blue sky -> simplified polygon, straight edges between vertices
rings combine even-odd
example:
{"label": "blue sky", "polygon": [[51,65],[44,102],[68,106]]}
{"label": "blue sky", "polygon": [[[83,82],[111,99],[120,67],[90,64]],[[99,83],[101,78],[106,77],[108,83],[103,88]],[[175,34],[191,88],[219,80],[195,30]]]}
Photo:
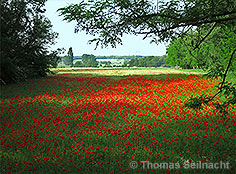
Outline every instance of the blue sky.
{"label": "blue sky", "polygon": [[95,51],[95,43],[89,44],[88,43],[89,40],[93,39],[93,37],[85,34],[85,32],[74,33],[74,29],[77,24],[73,22],[69,23],[65,21],[63,21],[63,17],[58,14],[57,9],[67,6],[71,3],[76,3],[81,1],[79,0],[48,0],[45,5],[46,12],[45,16],[49,18],[53,25],[53,31],[57,32],[59,33],[59,37],[56,45],[52,46],[52,49],[61,48],[66,48],[66,54],[70,46],[73,48],[74,55],[79,56],[83,54],[93,54],[96,56],[103,56],[116,55],[120,56],[125,55],[140,55],[147,56],[151,55],[156,56],[161,56],[166,54],[166,46],[163,44],[155,45],[157,44],[150,44],[150,40],[147,39],[145,40],[142,39],[143,36],[124,35],[123,39],[123,45],[119,45],[115,48],[107,47],[109,48],[104,48],[98,47]]}

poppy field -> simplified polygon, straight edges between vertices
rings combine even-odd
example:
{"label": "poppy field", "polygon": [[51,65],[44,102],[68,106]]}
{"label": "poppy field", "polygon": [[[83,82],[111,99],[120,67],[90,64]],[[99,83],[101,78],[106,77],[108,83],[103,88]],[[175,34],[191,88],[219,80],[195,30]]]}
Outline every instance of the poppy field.
{"label": "poppy field", "polygon": [[[214,94],[217,81],[194,74],[176,74],[166,73],[137,75],[133,74],[121,76],[99,74],[94,70],[87,73],[59,73],[45,78],[2,87],[1,91],[0,142],[0,173],[84,173],[93,174],[107,173],[111,174],[138,173],[236,173],[236,106],[232,107],[225,118],[219,117],[216,109],[210,105],[205,107],[201,110],[192,110],[182,106],[189,98],[203,94]],[[211,166],[217,162],[218,169]],[[220,95],[214,100],[221,100]],[[165,164],[165,166],[158,166],[158,164]],[[203,167],[199,164],[207,164]]]}

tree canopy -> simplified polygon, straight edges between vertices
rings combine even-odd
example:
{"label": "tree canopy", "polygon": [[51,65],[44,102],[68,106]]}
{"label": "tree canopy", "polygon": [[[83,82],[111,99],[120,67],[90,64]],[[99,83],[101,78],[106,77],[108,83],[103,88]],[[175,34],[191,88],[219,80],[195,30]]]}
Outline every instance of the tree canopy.
{"label": "tree canopy", "polygon": [[68,54],[68,58],[70,66],[73,67],[73,56],[74,58],[73,53],[72,47],[70,47],[67,54]]}
{"label": "tree canopy", "polygon": [[130,67],[136,66],[137,67],[159,67],[165,64],[165,56],[157,57],[159,56],[147,56],[149,57],[137,58],[137,57],[130,60],[128,63]]}
{"label": "tree canopy", "polygon": [[98,66],[98,62],[96,61],[96,57],[95,56],[91,54],[92,55],[88,54],[83,54],[82,57],[82,65],[86,67],[97,67]]}
{"label": "tree canopy", "polygon": [[0,51],[1,59],[1,71],[0,75],[1,83],[5,84],[25,80],[34,77],[45,76],[51,66],[56,66],[57,62],[57,54],[59,50],[53,51],[49,51],[49,45],[54,44],[58,34],[52,31],[52,26],[49,20],[42,14],[46,11],[43,7],[46,0],[2,0],[0,5],[1,11],[1,17],[0,21],[1,25],[0,29],[1,35],[1,47]]}
{"label": "tree canopy", "polygon": [[[191,42],[196,39],[198,39],[194,37],[198,37],[198,32],[204,33],[201,35],[205,35],[207,31],[203,29],[199,31],[193,30],[189,31],[184,37],[179,37],[171,42],[168,47],[167,50],[168,55],[166,60],[169,64],[173,65],[177,65],[183,68],[200,68],[205,70],[215,68],[221,69],[221,77],[228,64],[229,59],[232,53],[236,47],[236,26],[232,26],[230,27],[225,27],[215,28],[209,35],[201,45],[196,50],[195,47]],[[236,61],[233,61],[230,68],[231,71],[236,71]],[[219,73],[219,69],[217,72]]]}
{"label": "tree canopy", "polygon": [[76,21],[77,25],[74,32],[84,31],[96,37],[92,40],[103,46],[108,46],[109,44],[114,47],[115,47],[117,43],[122,43],[122,36],[125,34],[144,34],[144,38],[150,37],[154,43],[155,42],[168,41],[175,37],[185,34],[193,27],[199,28],[206,27],[211,28],[212,26],[223,25],[234,25],[236,17],[236,4],[235,0],[216,0],[212,1],[208,0],[168,0],[170,1],[159,0],[157,11],[154,7],[153,1],[147,0],[121,0],[123,1],[115,0],[91,0],[87,2],[83,1],[78,4],[73,4],[59,10],[60,14],[63,15],[65,20],[69,21]]}

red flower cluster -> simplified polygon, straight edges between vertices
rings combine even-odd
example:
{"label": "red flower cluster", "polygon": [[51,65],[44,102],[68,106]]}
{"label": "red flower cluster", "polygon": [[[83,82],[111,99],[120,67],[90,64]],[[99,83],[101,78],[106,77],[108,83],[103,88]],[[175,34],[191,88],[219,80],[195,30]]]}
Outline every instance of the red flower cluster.
{"label": "red flower cluster", "polygon": [[[0,141],[0,171],[11,173],[25,173],[25,171],[34,171],[35,173],[51,171],[58,173],[68,172],[73,173],[129,173],[134,172],[129,167],[129,162],[134,160],[139,162],[148,160],[156,163],[167,162],[172,162],[184,164],[184,161],[209,161],[213,162],[224,161],[233,161],[236,155],[235,146],[236,117],[235,109],[230,110],[227,121],[217,117],[217,111],[211,106],[206,107],[202,110],[198,111],[191,110],[183,107],[184,103],[192,96],[200,95],[204,93],[213,93],[216,82],[208,79],[193,75],[130,76],[121,78],[115,77],[87,77],[79,75],[60,74],[39,81],[35,81],[30,84],[21,84],[15,87],[3,89],[3,91],[18,90],[17,96],[11,97],[7,96],[1,98]],[[159,173],[154,169],[143,169],[140,165],[136,172],[145,173]],[[174,170],[177,174],[185,169],[181,168]],[[235,164],[231,164],[231,169],[236,168]],[[167,168],[164,173],[172,172]]]}

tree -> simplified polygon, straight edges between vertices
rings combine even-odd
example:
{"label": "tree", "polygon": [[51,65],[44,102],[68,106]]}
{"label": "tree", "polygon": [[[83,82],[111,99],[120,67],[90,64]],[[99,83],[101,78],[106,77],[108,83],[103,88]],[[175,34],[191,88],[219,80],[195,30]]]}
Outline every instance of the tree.
{"label": "tree", "polygon": [[122,67],[128,67],[128,60],[125,60],[122,65]]}
{"label": "tree", "polygon": [[73,67],[73,56],[74,58],[73,53],[72,47],[70,47],[67,54],[68,54],[68,61],[71,67]]}
{"label": "tree", "polygon": [[[202,35],[206,35],[208,32],[203,29],[199,30],[201,31],[192,30],[186,35],[183,37],[179,37],[170,43],[167,50],[168,54],[167,59],[167,63],[173,65],[177,65],[183,68],[187,66],[191,68],[195,67],[199,67],[203,69],[209,69],[220,66],[215,64],[219,64],[225,67],[221,69],[223,70],[225,69],[229,60],[228,59],[236,46],[236,27],[214,28],[216,29],[209,34],[209,35],[201,45],[199,45],[198,49],[194,49],[195,47],[191,42],[196,37],[198,37],[198,32],[202,33]],[[232,64],[231,69],[236,66]],[[223,72],[220,73],[223,74]]]}
{"label": "tree", "polygon": [[76,61],[74,65],[74,67],[83,67],[82,62],[80,61]]}
{"label": "tree", "polygon": [[83,54],[82,57],[82,62],[83,66],[88,67],[97,67],[98,66],[98,62],[96,61],[96,57],[95,56],[91,54],[92,55],[87,54]]}
{"label": "tree", "polygon": [[153,4],[148,0],[125,0],[121,1],[115,0],[92,0],[88,2],[82,1],[82,3],[70,5],[64,8],[59,9],[61,15],[63,15],[65,20],[69,21],[76,21],[77,25],[75,31],[85,31],[89,34],[98,36],[99,37],[92,40],[103,46],[110,44],[115,47],[117,43],[122,43],[121,37],[125,34],[144,34],[144,38],[151,37],[153,42],[162,41],[167,41],[176,36],[183,35],[192,27],[202,28],[207,24],[213,24],[214,26],[221,25],[231,25],[235,23],[236,13],[236,2],[233,0],[217,0],[213,1],[199,0],[181,0],[159,1],[159,6],[158,11],[153,10]]}
{"label": "tree", "polygon": [[6,84],[19,81],[25,80],[31,78],[45,76],[48,71],[49,73],[49,68],[57,66],[58,58],[57,54],[62,50],[58,50],[50,52],[48,50],[48,45],[54,44],[58,34],[52,31],[52,26],[49,20],[42,15],[45,11],[43,8],[45,0],[2,0],[0,5],[1,11],[1,25],[0,29],[1,33],[1,46],[0,51],[1,61],[0,68],[1,66],[1,71],[0,75],[1,83]]}
{"label": "tree", "polygon": [[[196,61],[196,59],[192,56],[190,54],[185,44],[185,40],[184,40],[180,37],[172,41],[171,42],[168,47],[167,50],[167,52],[168,54],[166,59],[167,63],[173,66],[177,65],[182,68],[185,69],[192,69],[192,68],[197,66]],[[191,49],[190,47],[189,49]]]}
{"label": "tree", "polygon": [[132,59],[128,62],[129,66],[129,67],[138,66],[138,62],[139,64],[138,59],[139,58],[136,58]]}
{"label": "tree", "polygon": [[104,67],[112,67],[112,65],[111,61],[105,61],[101,62],[104,64]]}
{"label": "tree", "polygon": [[[121,1],[117,0],[92,0],[87,2],[83,1],[81,3],[70,5],[64,8],[59,9],[60,14],[64,16],[64,20],[71,21],[76,21],[77,25],[75,31],[86,31],[86,33],[96,36],[91,42],[96,42],[96,46],[101,45],[102,47],[110,45],[114,47],[118,44],[122,44],[122,36],[125,34],[144,34],[144,39],[151,38],[151,42],[158,43],[173,40],[179,37],[183,37],[188,34],[190,30],[195,29],[196,31],[200,31],[204,30],[206,34],[199,32],[197,36],[192,40],[187,41],[193,45],[193,51],[198,49],[215,29],[231,28],[235,26],[236,20],[236,0],[216,0],[212,1],[208,0],[178,0],[160,1],[157,10],[153,10],[153,4],[148,0],[125,0]],[[225,87],[225,79],[228,72],[233,63],[235,56],[236,48],[232,47],[225,56],[229,56],[224,60],[228,60],[225,69],[218,70],[213,68],[209,68],[213,73],[215,78],[220,75],[223,82],[219,86],[219,93],[223,92],[223,89],[233,89],[226,85]],[[195,56],[190,49],[188,51],[190,55]],[[222,56],[226,51],[226,50],[222,52]],[[223,50],[223,46],[219,45]],[[232,104],[236,104],[232,100]],[[212,100],[207,100],[207,103]]]}
{"label": "tree", "polygon": [[155,56],[150,56],[146,57],[142,57],[138,58],[137,57],[130,60],[128,63],[130,67],[134,66],[143,67],[159,67],[165,63],[165,56],[161,57]]}

